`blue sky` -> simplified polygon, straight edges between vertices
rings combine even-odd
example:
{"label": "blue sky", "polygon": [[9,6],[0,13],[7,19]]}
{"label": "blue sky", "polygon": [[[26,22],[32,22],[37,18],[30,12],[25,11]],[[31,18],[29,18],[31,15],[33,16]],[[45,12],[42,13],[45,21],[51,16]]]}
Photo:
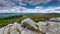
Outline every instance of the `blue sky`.
{"label": "blue sky", "polygon": [[[0,13],[56,13],[60,13],[60,0],[0,0]],[[52,10],[52,8],[53,8],[53,9]],[[42,11],[43,11],[44,12],[42,12]]]}
{"label": "blue sky", "polygon": [[52,7],[57,6],[57,7],[60,6],[60,2],[56,1],[58,0],[54,0],[46,4],[42,4],[36,5],[32,5],[26,4],[28,5],[24,7],[31,8],[35,8],[37,6],[43,6],[47,8],[47,7],[54,6]]}

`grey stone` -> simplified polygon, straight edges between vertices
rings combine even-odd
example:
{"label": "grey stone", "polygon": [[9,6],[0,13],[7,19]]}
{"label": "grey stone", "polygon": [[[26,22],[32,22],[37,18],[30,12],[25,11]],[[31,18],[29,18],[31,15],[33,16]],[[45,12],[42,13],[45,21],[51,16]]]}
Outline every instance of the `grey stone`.
{"label": "grey stone", "polygon": [[40,31],[44,33],[46,33],[47,29],[47,22],[38,22],[37,24]]}
{"label": "grey stone", "polygon": [[[38,32],[33,31],[26,28],[23,28],[22,25],[24,24],[19,24],[16,22],[12,24],[10,24],[2,28],[0,28],[0,34],[38,34]],[[31,27],[32,27],[32,26],[31,25]]]}
{"label": "grey stone", "polygon": [[9,34],[19,34],[19,32],[15,30],[14,30]]}
{"label": "grey stone", "polygon": [[46,34],[60,34],[60,22],[48,22],[47,30]]}
{"label": "grey stone", "polygon": [[25,27],[29,29],[38,29],[36,25],[36,24],[37,23],[32,20],[28,18],[26,19],[25,19],[21,22],[23,27],[25,28]]}
{"label": "grey stone", "polygon": [[[60,22],[59,21],[60,19],[57,18],[55,19],[56,18],[52,19],[53,18],[49,19],[52,21],[40,22],[37,23],[32,20],[28,18],[26,19],[25,19],[20,23],[22,24],[20,24],[16,22],[12,23],[14,24],[9,24],[6,26],[2,28],[0,28],[0,34],[40,34],[37,32],[41,32],[45,34],[60,34]],[[56,19],[57,19],[57,20],[56,21]]]}
{"label": "grey stone", "polygon": [[0,34],[4,34],[4,28],[0,28]]}
{"label": "grey stone", "polygon": [[31,30],[25,29],[26,30],[22,30],[21,34],[38,34],[38,32],[35,32]]}
{"label": "grey stone", "polygon": [[49,19],[49,21],[58,22],[60,22],[60,18],[58,17],[53,18]]}

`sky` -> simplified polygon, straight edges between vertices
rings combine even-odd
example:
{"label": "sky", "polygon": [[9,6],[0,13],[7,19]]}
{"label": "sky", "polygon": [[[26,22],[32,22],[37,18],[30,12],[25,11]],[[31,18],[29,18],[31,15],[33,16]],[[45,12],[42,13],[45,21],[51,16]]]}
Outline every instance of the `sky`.
{"label": "sky", "polygon": [[0,0],[0,13],[60,13],[60,0]]}

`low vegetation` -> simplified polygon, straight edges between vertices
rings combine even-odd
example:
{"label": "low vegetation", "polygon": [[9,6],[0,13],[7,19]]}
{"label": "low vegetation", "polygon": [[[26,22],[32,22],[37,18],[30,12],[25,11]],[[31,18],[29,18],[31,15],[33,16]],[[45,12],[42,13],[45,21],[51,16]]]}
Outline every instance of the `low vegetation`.
{"label": "low vegetation", "polygon": [[60,17],[60,14],[23,14],[21,15],[10,16],[6,17],[0,18],[0,28],[5,26],[11,23],[17,22],[20,23],[23,19],[27,18],[31,18],[33,20],[37,22],[40,21],[46,21],[53,17]]}

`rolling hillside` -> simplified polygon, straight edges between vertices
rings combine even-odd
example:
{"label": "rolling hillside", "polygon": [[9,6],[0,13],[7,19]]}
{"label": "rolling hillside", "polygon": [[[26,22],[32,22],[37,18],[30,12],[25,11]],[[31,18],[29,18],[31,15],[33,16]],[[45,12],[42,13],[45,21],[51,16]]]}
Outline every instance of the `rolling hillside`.
{"label": "rolling hillside", "polygon": [[30,18],[35,21],[37,22],[40,21],[46,21],[53,17],[60,17],[60,14],[20,14],[12,16],[11,16],[0,18],[0,27],[6,26],[6,25],[11,23],[18,22],[20,23],[23,19]]}

